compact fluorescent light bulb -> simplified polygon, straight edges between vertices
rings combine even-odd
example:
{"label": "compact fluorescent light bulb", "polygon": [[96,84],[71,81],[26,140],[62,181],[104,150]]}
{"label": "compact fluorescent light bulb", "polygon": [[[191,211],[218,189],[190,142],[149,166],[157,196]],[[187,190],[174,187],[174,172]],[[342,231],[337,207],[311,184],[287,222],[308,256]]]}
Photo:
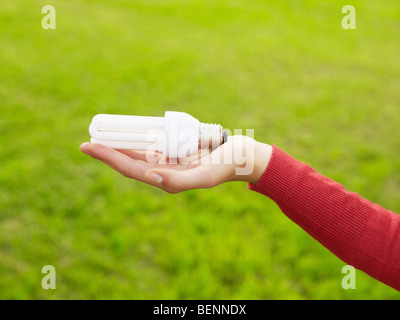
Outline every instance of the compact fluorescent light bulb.
{"label": "compact fluorescent light bulb", "polygon": [[91,136],[91,142],[98,143],[117,149],[154,150],[162,153],[168,157],[173,158],[179,158],[188,156],[199,149],[209,148],[214,149],[224,143],[227,139],[227,135],[220,124],[210,124],[200,123],[197,119],[186,113],[180,112],[166,111],[164,117],[133,116],[102,114],[97,115],[93,118],[89,128],[89,132]]}

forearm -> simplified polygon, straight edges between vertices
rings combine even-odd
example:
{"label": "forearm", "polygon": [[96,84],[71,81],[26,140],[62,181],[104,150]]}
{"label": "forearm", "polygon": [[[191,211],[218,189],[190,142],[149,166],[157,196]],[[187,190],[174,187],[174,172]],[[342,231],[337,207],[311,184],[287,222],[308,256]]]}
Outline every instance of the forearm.
{"label": "forearm", "polygon": [[249,188],[267,196],[277,203],[281,209],[287,216],[328,249],[347,263],[364,271],[379,280],[399,290],[400,286],[400,216],[369,201],[352,192],[347,191],[342,185],[321,175],[309,166],[291,157],[274,145],[271,158],[266,169],[256,184],[250,183]]}

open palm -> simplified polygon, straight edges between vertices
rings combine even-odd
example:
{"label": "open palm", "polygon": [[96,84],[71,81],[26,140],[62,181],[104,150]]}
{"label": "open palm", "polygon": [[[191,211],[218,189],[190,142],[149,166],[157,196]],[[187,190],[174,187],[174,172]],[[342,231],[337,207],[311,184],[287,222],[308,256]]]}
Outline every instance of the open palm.
{"label": "open palm", "polygon": [[[86,154],[96,159],[100,160],[126,177],[138,180],[160,188],[170,193],[175,193],[190,189],[203,188],[209,188],[227,181],[241,180],[252,182],[252,177],[258,172],[254,172],[247,176],[239,176],[235,173],[237,168],[245,165],[249,159],[249,155],[238,157],[234,154],[245,154],[244,147],[248,143],[256,144],[256,140],[243,136],[231,136],[226,143],[211,152],[204,151],[181,160],[181,162],[172,161],[159,154],[142,151],[130,150],[116,150],[100,144],[90,143],[84,143],[80,146],[80,150]],[[233,160],[227,162],[226,159]]]}

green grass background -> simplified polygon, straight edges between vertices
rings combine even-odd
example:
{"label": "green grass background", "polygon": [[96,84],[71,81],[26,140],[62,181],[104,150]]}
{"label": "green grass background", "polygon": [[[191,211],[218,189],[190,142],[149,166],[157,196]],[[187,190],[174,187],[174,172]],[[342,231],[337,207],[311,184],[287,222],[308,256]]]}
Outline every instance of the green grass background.
{"label": "green grass background", "polygon": [[[161,116],[167,109],[188,112],[202,121],[219,123],[228,128],[254,128],[256,139],[279,147],[366,198],[396,212],[400,212],[400,58],[400,4],[398,0],[362,1],[281,0],[277,1],[251,0],[120,0],[20,1],[3,0],[0,5],[0,299],[399,299],[399,293],[357,270],[355,291],[341,288],[343,263],[287,218],[271,200],[247,189],[246,183],[229,183],[210,190],[198,190],[172,195],[122,176],[78,151],[79,144],[89,139],[88,128],[91,118],[98,113]],[[53,4],[57,11],[57,30],[43,30],[41,7],[47,4]],[[357,30],[343,30],[341,7],[350,3],[357,9]],[[57,269],[57,290],[43,290],[41,268],[49,263]]]}

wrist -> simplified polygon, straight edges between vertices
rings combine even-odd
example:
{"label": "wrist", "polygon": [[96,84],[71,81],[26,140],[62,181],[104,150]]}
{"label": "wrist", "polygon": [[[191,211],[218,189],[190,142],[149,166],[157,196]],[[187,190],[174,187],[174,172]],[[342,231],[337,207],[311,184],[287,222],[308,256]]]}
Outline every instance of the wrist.
{"label": "wrist", "polygon": [[227,174],[225,177],[223,182],[230,181],[242,181],[256,184],[263,174],[267,167],[272,155],[272,146],[257,141],[247,136],[231,136],[228,140],[229,144],[223,145],[222,151],[229,154],[227,158],[233,160],[230,165],[226,165]]}
{"label": "wrist", "polygon": [[249,161],[253,164],[253,168],[252,172],[248,175],[244,177],[244,181],[254,184],[258,184],[257,183],[264,173],[270,161],[272,154],[273,149],[271,145],[266,144],[256,141],[255,140],[254,147],[254,151],[250,153],[247,157],[248,157],[247,161]]}
{"label": "wrist", "polygon": [[233,136],[231,141],[234,147],[233,150],[233,162],[232,171],[229,178],[225,181],[243,181],[256,184],[263,174],[267,167],[272,155],[272,146],[257,141],[249,137],[243,136]]}

